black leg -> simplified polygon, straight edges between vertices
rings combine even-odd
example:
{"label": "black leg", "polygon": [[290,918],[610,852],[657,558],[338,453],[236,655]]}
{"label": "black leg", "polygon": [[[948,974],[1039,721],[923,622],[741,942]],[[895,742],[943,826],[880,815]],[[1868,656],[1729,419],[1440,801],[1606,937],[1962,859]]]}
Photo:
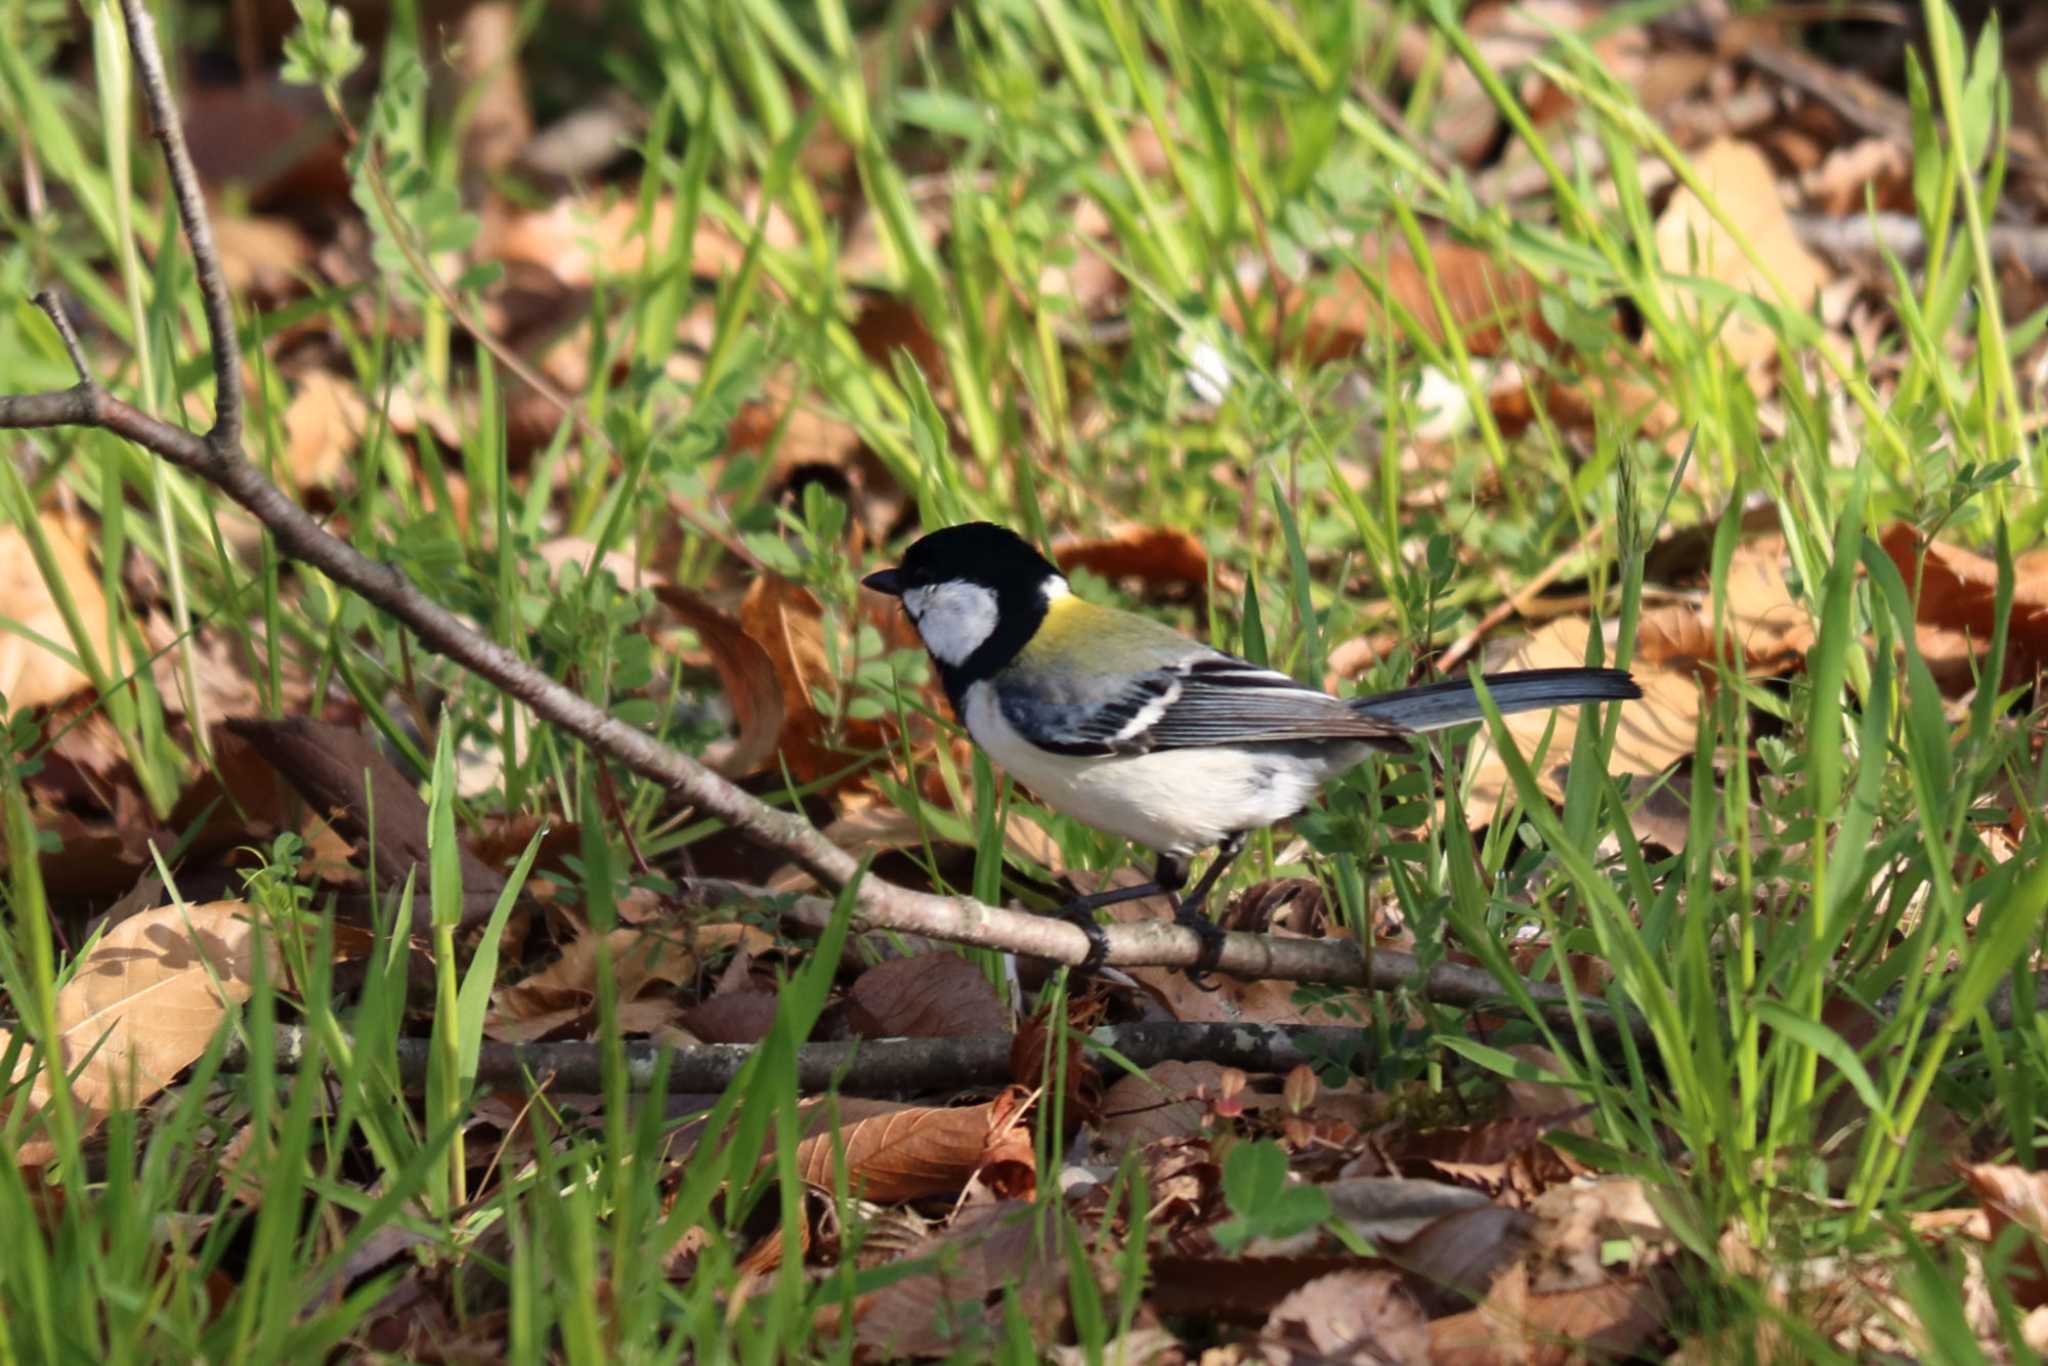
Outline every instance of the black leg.
{"label": "black leg", "polygon": [[1108,942],[1102,928],[1095,920],[1094,913],[1103,908],[1153,896],[1170,895],[1179,882],[1170,887],[1157,880],[1145,884],[1108,889],[1076,898],[1063,906],[1058,913],[1081,929],[1089,940],[1089,952],[1077,969],[1084,973],[1090,973],[1100,967],[1107,953]]}
{"label": "black leg", "polygon": [[1176,921],[1199,934],[1203,941],[1200,957],[1187,971],[1188,979],[1202,990],[1213,991],[1215,986],[1203,980],[1215,970],[1225,941],[1225,934],[1205,913],[1206,902],[1216,883],[1241,851],[1246,840],[1245,832],[1236,832],[1226,836],[1219,846],[1216,855],[1194,888],[1175,905]]}

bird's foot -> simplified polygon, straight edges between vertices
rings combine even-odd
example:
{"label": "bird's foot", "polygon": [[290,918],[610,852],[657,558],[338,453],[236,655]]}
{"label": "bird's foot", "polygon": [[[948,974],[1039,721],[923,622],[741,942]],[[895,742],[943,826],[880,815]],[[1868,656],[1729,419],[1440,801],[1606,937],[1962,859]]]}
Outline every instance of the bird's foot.
{"label": "bird's foot", "polygon": [[1188,981],[1199,990],[1212,993],[1220,988],[1220,983],[1207,980],[1218,968],[1227,937],[1226,933],[1208,917],[1200,902],[1182,903],[1175,904],[1175,916],[1179,924],[1197,934],[1202,943],[1197,960],[1184,971]]}
{"label": "bird's foot", "polygon": [[1062,912],[1062,916],[1082,931],[1088,940],[1089,946],[1086,956],[1074,969],[1079,973],[1087,976],[1097,971],[1105,962],[1109,946],[1108,938],[1103,928],[1095,919],[1095,907],[1090,904],[1075,909],[1071,908]]}

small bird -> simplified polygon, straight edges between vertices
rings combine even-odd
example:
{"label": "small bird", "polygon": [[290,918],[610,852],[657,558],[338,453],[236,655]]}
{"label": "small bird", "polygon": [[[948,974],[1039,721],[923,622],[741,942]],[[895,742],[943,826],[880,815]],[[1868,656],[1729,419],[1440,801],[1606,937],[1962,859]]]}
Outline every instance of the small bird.
{"label": "small bird", "polygon": [[[1161,622],[1078,599],[1057,567],[1013,531],[984,521],[937,530],[912,543],[899,566],[866,576],[865,586],[898,598],[933,659],[955,714],[981,748],[1048,806],[1157,854],[1152,882],[1079,897],[1061,911],[1089,934],[1091,948],[1083,970],[1098,967],[1108,947],[1094,911],[1151,894],[1174,898],[1187,884],[1192,856],[1212,846],[1219,851],[1191,892],[1174,902],[1177,919],[1205,940],[1195,979],[1213,970],[1224,936],[1202,911],[1207,898],[1250,834],[1303,810],[1324,782],[1361,762],[1374,749],[1405,752],[1404,737],[1481,719],[1483,713],[1470,681],[1449,681],[1374,696],[1342,699],[1193,640]],[[1486,676],[1487,689],[1502,714],[1642,696],[1629,674],[1617,669],[1555,668]]]}

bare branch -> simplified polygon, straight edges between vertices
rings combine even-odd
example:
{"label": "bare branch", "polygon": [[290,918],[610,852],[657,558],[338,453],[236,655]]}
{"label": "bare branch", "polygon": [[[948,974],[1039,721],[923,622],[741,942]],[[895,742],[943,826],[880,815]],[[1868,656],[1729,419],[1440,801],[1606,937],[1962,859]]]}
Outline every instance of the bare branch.
{"label": "bare branch", "polygon": [[242,435],[244,400],[238,339],[226,279],[205,207],[203,193],[183,135],[182,125],[170,92],[154,22],[144,0],[122,0],[122,10],[155,137],[163,149],[183,230],[190,245],[207,325],[216,382],[215,426],[207,433],[207,441],[219,451],[238,454]]}
{"label": "bare branch", "polygon": [[[834,1087],[842,1094],[874,1095],[998,1085],[1011,1081],[1013,1035],[807,1043],[797,1049],[797,1087],[805,1094]],[[1254,1072],[1286,1072],[1299,1065],[1346,1059],[1356,1070],[1366,1035],[1356,1028],[1155,1022],[1101,1028],[1084,1037],[1144,1068],[1166,1061],[1209,1061]],[[602,1092],[605,1044],[590,1041],[514,1045],[486,1040],[480,1048],[476,1081],[489,1085],[519,1085],[529,1078],[568,1092]],[[717,1094],[729,1086],[756,1049],[751,1045],[715,1044],[676,1048],[627,1040],[622,1049],[630,1087],[650,1090],[662,1053],[669,1053],[666,1089],[672,1093]],[[411,1037],[394,1040],[401,1079],[410,1086],[424,1085],[431,1060],[431,1040]],[[307,1030],[297,1025],[278,1027],[273,1062],[282,1070],[297,1070],[307,1057]],[[239,1067],[245,1055],[235,1043],[223,1065]]]}

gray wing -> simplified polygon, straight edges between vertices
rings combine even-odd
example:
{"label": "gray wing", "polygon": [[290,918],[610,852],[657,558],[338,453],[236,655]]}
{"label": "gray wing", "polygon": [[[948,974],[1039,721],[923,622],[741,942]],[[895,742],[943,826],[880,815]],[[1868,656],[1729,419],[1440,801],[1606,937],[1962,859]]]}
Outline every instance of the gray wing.
{"label": "gray wing", "polygon": [[1407,733],[1407,726],[1361,714],[1339,698],[1305,686],[1286,675],[1216,652],[1119,680],[1108,690],[1068,687],[1055,693],[1032,688],[1021,678],[1001,690],[1000,703],[1005,719],[1033,744],[1054,753],[1080,756],[1143,753],[1158,749],[1313,740],[1386,738]]}

